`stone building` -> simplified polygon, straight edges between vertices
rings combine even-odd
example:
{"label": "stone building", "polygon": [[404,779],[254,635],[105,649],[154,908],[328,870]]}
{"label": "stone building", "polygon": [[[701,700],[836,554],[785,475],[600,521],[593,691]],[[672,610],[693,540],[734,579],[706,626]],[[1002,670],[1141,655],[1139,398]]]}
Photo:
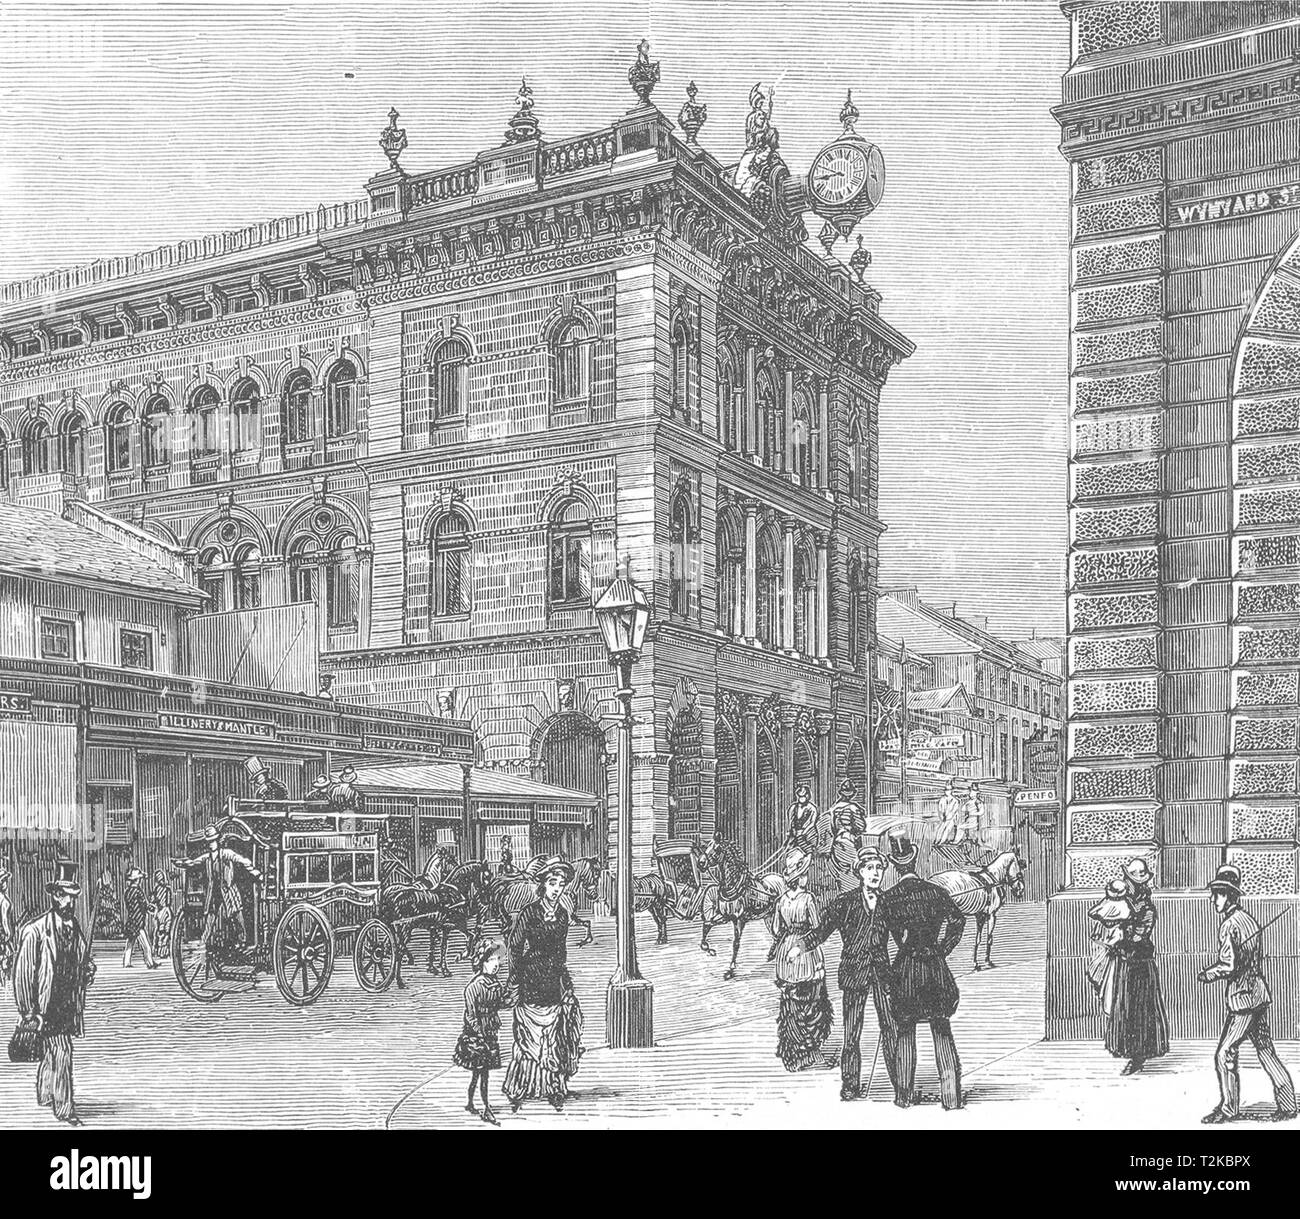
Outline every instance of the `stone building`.
{"label": "stone building", "polygon": [[[1300,187],[1295,156],[1300,140],[1300,3],[1215,4],[1124,2],[1064,4],[1074,36],[1058,117],[1072,177],[1072,420],[1069,577],[1067,885],[1096,891],[1133,855],[1150,859],[1164,898],[1165,946],[1189,954],[1166,972],[1174,1035],[1209,1035],[1220,999],[1195,986],[1195,961],[1211,944],[1203,887],[1224,861],[1238,865],[1261,924],[1297,893],[1297,753],[1300,581]],[[1049,1035],[1078,1035],[1093,1017],[1080,991],[1084,900],[1061,899],[1049,915],[1056,999],[1049,998]],[[1278,1028],[1296,1028],[1296,919],[1291,916],[1269,932]]]}
{"label": "stone building", "polygon": [[[543,138],[526,87],[502,144],[461,165],[411,174],[398,164],[405,141],[394,111],[380,141],[391,165],[368,183],[366,199],[0,289],[0,423],[10,496],[81,494],[195,556],[212,606],[318,602],[321,663],[342,700],[464,717],[474,725],[480,764],[593,793],[613,808],[614,679],[591,607],[622,561],[650,598],[654,617],[636,675],[635,842],[638,869],[647,869],[653,837],[719,832],[761,859],[777,844],[781,811],[800,780],[831,799],[840,773],[870,765],[870,672],[877,537],[877,409],[888,369],[913,349],[880,315],[878,295],[806,249],[802,222],[785,215],[770,100],[753,105],[741,165],[726,166],[695,141],[705,113],[691,98],[675,125],[652,104],[645,49],[630,78],[640,103],[602,129],[559,141]],[[557,810],[475,829],[474,854],[509,832],[514,849],[602,853],[610,847],[607,812]]]}

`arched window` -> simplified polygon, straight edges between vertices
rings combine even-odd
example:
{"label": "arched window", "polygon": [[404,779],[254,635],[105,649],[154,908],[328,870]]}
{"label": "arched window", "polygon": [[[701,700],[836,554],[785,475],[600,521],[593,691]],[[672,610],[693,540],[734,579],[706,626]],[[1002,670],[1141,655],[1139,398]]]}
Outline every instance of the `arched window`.
{"label": "arched window", "polygon": [[359,586],[359,568],[356,537],[349,533],[341,533],[332,539],[325,572],[326,600],[325,615],[328,626],[335,630],[356,629],[358,620]]}
{"label": "arched window", "polygon": [[739,446],[739,438],[737,394],[733,369],[728,363],[720,368],[718,388],[719,429],[721,442],[728,451],[736,451]]}
{"label": "arched window", "polygon": [[255,454],[260,451],[260,420],[261,400],[258,388],[253,378],[244,378],[234,386],[230,396],[231,409],[230,422],[230,450],[232,455]]}
{"label": "arched window", "polygon": [[593,371],[594,344],[585,325],[581,321],[574,319],[555,330],[550,343],[552,409],[570,409],[587,405],[590,399]]}
{"label": "arched window", "polygon": [[716,564],[718,628],[732,638],[744,633],[741,618],[741,566],[743,559],[742,534],[732,515],[720,515],[716,532]]}
{"label": "arched window", "polygon": [[811,655],[814,651],[813,643],[816,635],[816,561],[807,547],[800,547],[796,552],[795,573],[795,601],[794,606],[795,650],[804,655]]}
{"label": "arched window", "polygon": [[9,483],[9,439],[8,434],[0,428],[0,491],[7,490]]}
{"label": "arched window", "polygon": [[860,466],[861,452],[861,443],[860,432],[858,424],[855,420],[850,427],[846,457],[847,463],[847,493],[850,498],[856,500],[860,498],[862,487],[862,472]]}
{"label": "arched window", "polygon": [[127,403],[119,402],[111,405],[105,416],[105,457],[107,468],[110,472],[121,472],[131,469],[131,411]]}
{"label": "arched window", "polygon": [[449,338],[437,347],[429,368],[430,421],[433,427],[464,421],[467,413],[468,395],[468,363],[470,352],[467,344],[460,338]]}
{"label": "arched window", "polygon": [[781,458],[781,438],[775,385],[769,373],[765,369],[759,375],[757,389],[758,423],[761,446],[760,452],[762,464],[771,469],[779,469]]}
{"label": "arched window", "polygon": [[311,376],[304,369],[298,369],[291,373],[285,381],[282,399],[282,420],[285,444],[292,445],[309,441],[312,437]]}
{"label": "arched window", "polygon": [[697,575],[694,551],[695,533],[691,502],[686,490],[682,489],[671,500],[669,512],[669,579],[670,611],[675,617],[690,617]]}
{"label": "arched window", "polygon": [[191,433],[191,456],[195,458],[213,457],[220,451],[219,429],[220,397],[217,390],[208,384],[199,387],[191,397],[188,410]]}
{"label": "arched window", "polygon": [[48,425],[43,419],[34,419],[27,424],[22,433],[23,474],[30,475],[49,474],[51,466],[51,438]]}
{"label": "arched window", "polygon": [[781,595],[782,563],[781,544],[776,530],[769,526],[759,536],[757,578],[757,632],[760,643],[769,648],[779,648],[781,641]]}
{"label": "arched window", "polygon": [[212,547],[201,552],[198,563],[198,576],[199,586],[208,598],[207,609],[212,612],[218,612],[225,609],[225,577],[223,567],[224,556],[219,548]]}
{"label": "arched window", "polygon": [[691,392],[694,379],[692,363],[693,345],[691,330],[685,319],[678,319],[673,328],[670,343],[672,366],[672,413],[688,424],[692,423]]}
{"label": "arched window", "polygon": [[63,471],[76,477],[85,476],[86,454],[86,446],[85,442],[86,422],[83,414],[78,410],[69,414],[63,423],[60,435],[60,465]]}
{"label": "arched window", "polygon": [[320,548],[316,538],[307,536],[298,538],[291,544],[289,554],[290,594],[293,602],[314,602],[318,601],[319,589]]}
{"label": "arched window", "polygon": [[166,399],[159,395],[152,398],[146,404],[142,417],[141,433],[142,457],[146,469],[161,469],[167,467],[170,461],[171,443],[171,420],[170,407]]}
{"label": "arched window", "polygon": [[336,364],[330,373],[326,385],[326,429],[328,438],[336,438],[352,434],[357,428],[357,376],[355,367],[347,360]]}
{"label": "arched window", "polygon": [[807,400],[801,396],[795,402],[791,431],[793,466],[791,472],[802,487],[810,486],[811,472],[811,433],[810,414]]}
{"label": "arched window", "polygon": [[261,604],[261,551],[256,545],[248,544],[240,547],[235,553],[233,568],[233,580],[234,608],[243,610],[258,608]]}
{"label": "arched window", "polygon": [[549,600],[553,606],[568,604],[589,604],[592,590],[591,573],[591,523],[585,506],[577,501],[570,501],[559,508],[551,519],[549,550],[550,559]]}
{"label": "arched window", "polygon": [[430,597],[431,615],[436,618],[469,614],[471,601],[470,558],[471,550],[468,521],[460,512],[451,511],[440,516],[433,526],[431,541],[431,580]]}

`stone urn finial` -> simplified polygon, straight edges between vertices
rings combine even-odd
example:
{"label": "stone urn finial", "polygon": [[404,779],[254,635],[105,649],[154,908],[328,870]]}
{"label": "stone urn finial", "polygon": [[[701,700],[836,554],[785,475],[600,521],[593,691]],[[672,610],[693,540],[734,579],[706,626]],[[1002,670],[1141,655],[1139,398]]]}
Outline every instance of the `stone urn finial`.
{"label": "stone urn finial", "polygon": [[698,89],[693,79],[687,86],[688,99],[679,112],[678,119],[680,125],[686,134],[688,146],[697,147],[697,135],[707,120],[707,104],[697,103],[696,98]]}
{"label": "stone urn finial", "polygon": [[402,152],[407,146],[406,130],[398,128],[396,124],[400,113],[393,107],[389,113],[389,122],[387,127],[380,132],[379,145],[389,160],[391,169],[401,172],[398,161]]}
{"label": "stone urn finial", "polygon": [[651,105],[650,96],[660,77],[660,66],[658,62],[652,63],[649,58],[650,44],[644,37],[638,45],[638,57],[636,63],[629,69],[628,76],[629,83],[642,104],[646,106]]}
{"label": "stone urn finial", "polygon": [[525,78],[521,78],[521,83],[516,99],[517,111],[510,121],[505,136],[508,143],[520,143],[536,139],[540,133],[540,125],[533,111],[533,94]]}

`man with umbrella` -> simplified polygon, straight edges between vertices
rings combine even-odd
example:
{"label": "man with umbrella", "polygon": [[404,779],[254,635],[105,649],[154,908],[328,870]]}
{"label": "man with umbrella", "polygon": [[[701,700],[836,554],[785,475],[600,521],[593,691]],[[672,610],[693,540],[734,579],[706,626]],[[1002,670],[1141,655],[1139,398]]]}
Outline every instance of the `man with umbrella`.
{"label": "man with umbrella", "polygon": [[14,975],[15,1002],[25,1024],[34,1028],[39,1036],[42,1056],[36,1079],[37,1100],[41,1105],[51,1107],[56,1117],[72,1126],[83,1125],[74,1107],[72,1039],[82,1036],[85,989],[94,979],[96,968],[87,951],[87,942],[73,912],[73,903],[82,890],[76,879],[77,864],[59,859],[55,879],[47,884],[52,909],[23,928]]}

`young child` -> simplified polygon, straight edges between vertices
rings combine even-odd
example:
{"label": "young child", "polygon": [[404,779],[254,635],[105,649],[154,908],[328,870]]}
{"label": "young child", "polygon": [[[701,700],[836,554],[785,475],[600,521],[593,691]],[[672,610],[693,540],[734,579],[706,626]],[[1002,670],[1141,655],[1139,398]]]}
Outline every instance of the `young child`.
{"label": "young child", "polygon": [[1115,958],[1114,948],[1124,939],[1124,925],[1132,919],[1133,911],[1128,899],[1128,887],[1123,879],[1115,879],[1108,884],[1105,899],[1089,910],[1088,915],[1096,924],[1092,931],[1093,953],[1087,975],[1101,1002],[1103,1014],[1110,1017],[1114,995]]}
{"label": "young child", "polygon": [[464,991],[465,1011],[463,1029],[453,1054],[455,1064],[471,1072],[466,1111],[477,1114],[474,1099],[476,1086],[480,1088],[483,1105],[480,1119],[494,1125],[500,1125],[488,1100],[489,1071],[501,1066],[498,1036],[500,1027],[500,1008],[505,1004],[506,988],[497,976],[500,965],[502,945],[494,941],[483,941],[476,946],[473,955],[475,975]]}

